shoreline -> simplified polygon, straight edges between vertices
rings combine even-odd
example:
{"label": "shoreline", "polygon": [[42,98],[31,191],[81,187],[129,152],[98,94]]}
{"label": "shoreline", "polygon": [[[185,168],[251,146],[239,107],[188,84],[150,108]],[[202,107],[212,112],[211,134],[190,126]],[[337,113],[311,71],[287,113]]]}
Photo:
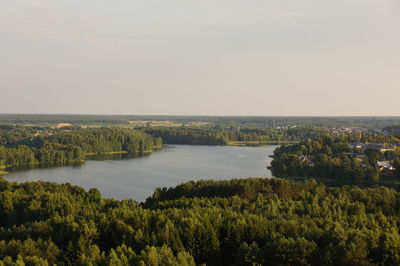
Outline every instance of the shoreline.
{"label": "shoreline", "polygon": [[253,146],[263,146],[276,145],[295,144],[300,142],[298,141],[270,141],[266,142],[252,141],[231,141],[225,146],[236,146],[240,147]]}
{"label": "shoreline", "polygon": [[96,153],[91,152],[93,153],[85,153],[85,156],[89,156],[102,155],[119,154],[128,154],[128,152],[126,151],[114,151],[110,152]]}

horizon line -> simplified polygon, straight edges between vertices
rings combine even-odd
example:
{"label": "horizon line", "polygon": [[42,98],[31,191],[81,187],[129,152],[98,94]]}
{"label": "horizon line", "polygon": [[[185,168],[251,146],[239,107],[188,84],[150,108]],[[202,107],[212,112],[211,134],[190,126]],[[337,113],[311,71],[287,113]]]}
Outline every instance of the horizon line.
{"label": "horizon line", "polygon": [[265,117],[267,118],[282,117],[288,118],[292,117],[303,118],[400,118],[400,115],[245,115],[247,114],[239,115],[209,115],[201,114],[187,115],[181,114],[183,115],[171,114],[117,114],[119,113],[112,114],[108,113],[106,114],[84,113],[4,113],[0,112],[0,116],[3,115],[32,115],[55,116],[67,115],[74,116],[133,116],[159,117],[257,117],[261,118]]}

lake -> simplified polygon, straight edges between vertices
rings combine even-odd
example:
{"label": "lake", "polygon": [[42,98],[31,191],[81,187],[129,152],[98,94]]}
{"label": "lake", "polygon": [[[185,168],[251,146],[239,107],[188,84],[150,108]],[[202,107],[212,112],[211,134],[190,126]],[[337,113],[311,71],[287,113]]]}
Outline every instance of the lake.
{"label": "lake", "polygon": [[253,147],[214,146],[170,145],[165,145],[163,149],[155,152],[148,156],[137,158],[124,158],[120,155],[116,155],[112,160],[108,157],[95,157],[78,166],[65,166],[49,168],[37,168],[12,172],[4,176],[5,180],[21,182],[40,180],[61,183],[69,182],[87,189],[94,187],[98,189],[104,197],[119,199],[129,198],[138,201],[143,201],[154,193],[156,187],[169,187],[193,180],[208,179],[225,179],[251,177],[272,177],[272,173],[265,166],[270,165],[272,152],[277,146]]}

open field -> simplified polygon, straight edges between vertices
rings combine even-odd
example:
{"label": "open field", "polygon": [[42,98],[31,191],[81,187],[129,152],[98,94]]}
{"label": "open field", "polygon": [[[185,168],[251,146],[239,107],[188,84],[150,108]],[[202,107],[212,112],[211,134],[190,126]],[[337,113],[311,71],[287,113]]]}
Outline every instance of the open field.
{"label": "open field", "polygon": [[134,121],[128,121],[129,125],[135,127],[184,127],[182,126],[191,127],[207,127],[212,126],[215,124],[208,122],[196,121],[184,122],[172,121],[168,120],[162,121],[163,120],[158,121],[144,120],[136,120]]}
{"label": "open field", "polygon": [[262,141],[264,142],[256,141],[232,141],[227,145],[232,146],[249,146],[268,145],[279,145],[292,144],[299,143],[299,141]]}

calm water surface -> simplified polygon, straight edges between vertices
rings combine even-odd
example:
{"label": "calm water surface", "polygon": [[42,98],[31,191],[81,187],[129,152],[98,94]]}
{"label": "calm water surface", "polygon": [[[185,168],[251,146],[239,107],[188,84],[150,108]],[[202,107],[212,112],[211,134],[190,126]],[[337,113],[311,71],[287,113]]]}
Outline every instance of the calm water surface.
{"label": "calm water surface", "polygon": [[109,197],[119,199],[131,198],[140,202],[152,195],[156,187],[170,187],[187,181],[203,179],[225,179],[249,177],[272,177],[271,172],[265,168],[273,160],[269,157],[276,146],[257,147],[209,146],[172,145],[166,145],[163,149],[141,158],[130,158],[115,160],[88,160],[81,166],[67,166],[51,168],[39,168],[13,172],[3,177],[8,180],[20,182],[41,180],[62,183],[68,182],[88,189],[94,187],[99,189],[104,197]]}

